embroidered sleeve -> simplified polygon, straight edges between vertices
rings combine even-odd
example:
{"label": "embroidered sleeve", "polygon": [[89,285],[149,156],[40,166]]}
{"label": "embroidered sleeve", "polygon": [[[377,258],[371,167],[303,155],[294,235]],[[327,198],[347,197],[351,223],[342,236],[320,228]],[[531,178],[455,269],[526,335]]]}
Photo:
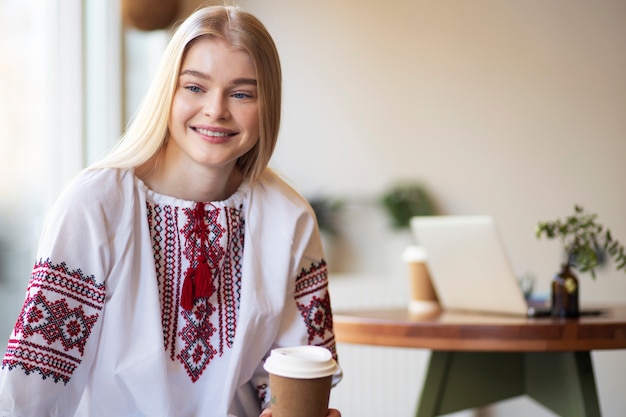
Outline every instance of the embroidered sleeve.
{"label": "embroidered sleeve", "polygon": [[[295,287],[294,298],[301,321],[306,329],[306,344],[326,347],[332,354],[334,359],[339,363],[333,326],[333,319],[328,280],[328,268],[324,258],[315,258],[316,251],[313,249],[313,256],[304,256],[300,261],[300,269],[295,281]],[[319,233],[316,228],[308,249],[321,247]],[[332,387],[341,381],[343,374],[341,368],[333,376]]]}
{"label": "embroidered sleeve", "polygon": [[70,270],[64,263],[54,264],[47,260],[35,263],[28,287],[25,301],[14,328],[1,366],[15,373],[33,376],[29,380],[40,378],[51,382],[67,384],[80,364],[85,353],[85,345],[103,308],[105,293],[104,285],[96,282],[93,276],[85,276],[81,270]]}
{"label": "embroidered sleeve", "polygon": [[323,346],[330,350],[336,360],[337,359],[331,303],[328,281],[328,269],[324,256],[319,231],[314,221],[313,215],[309,214],[301,224],[294,238],[294,254],[292,276],[289,281],[292,290],[287,292],[288,296],[283,313],[282,323],[276,346],[286,346],[300,344]]}
{"label": "embroidered sleeve", "polygon": [[337,358],[333,326],[332,312],[328,287],[328,273],[327,264],[323,258],[317,261],[313,260],[307,265],[308,259],[303,259],[300,271],[295,281],[295,291],[294,296],[300,316],[306,328],[307,343],[311,345],[316,345],[326,347],[332,352],[335,359]]}
{"label": "embroidered sleeve", "polygon": [[108,257],[108,236],[102,207],[97,203],[85,203],[86,197],[75,192],[60,199],[51,212],[43,231],[38,252],[38,259],[34,265],[27,288],[25,300],[9,339],[0,370],[0,415],[38,416],[62,416],[73,415],[84,390],[96,347],[106,293],[104,276]]}

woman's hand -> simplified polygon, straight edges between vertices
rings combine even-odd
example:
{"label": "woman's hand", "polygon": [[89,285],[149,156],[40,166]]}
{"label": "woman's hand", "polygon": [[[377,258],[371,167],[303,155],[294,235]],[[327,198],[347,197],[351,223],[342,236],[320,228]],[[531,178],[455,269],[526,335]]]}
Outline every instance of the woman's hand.
{"label": "woman's hand", "polygon": [[[334,409],[329,409],[327,415],[327,417],[341,417],[341,413],[338,410]],[[269,409],[265,409],[259,417],[272,417],[272,414],[271,409],[267,408]]]}

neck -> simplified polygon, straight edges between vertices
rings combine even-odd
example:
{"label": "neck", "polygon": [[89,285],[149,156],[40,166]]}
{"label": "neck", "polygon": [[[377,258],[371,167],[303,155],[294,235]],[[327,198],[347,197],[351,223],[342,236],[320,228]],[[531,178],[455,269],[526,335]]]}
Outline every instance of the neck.
{"label": "neck", "polygon": [[240,170],[234,165],[217,169],[207,169],[195,166],[185,167],[185,169],[177,169],[171,166],[162,157],[157,157],[136,169],[136,175],[152,190],[158,193],[189,201],[204,202],[225,200],[237,191],[244,179]]}

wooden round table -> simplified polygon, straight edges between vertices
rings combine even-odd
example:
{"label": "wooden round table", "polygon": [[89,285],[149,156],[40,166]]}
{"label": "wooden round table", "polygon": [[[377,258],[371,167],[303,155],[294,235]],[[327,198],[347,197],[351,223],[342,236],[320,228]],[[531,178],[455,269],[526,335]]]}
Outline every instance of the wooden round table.
{"label": "wooden round table", "polygon": [[424,313],[411,313],[408,308],[386,309],[368,309],[334,312],[334,327],[338,342],[380,346],[421,348],[433,350],[417,410],[417,417],[430,417],[485,405],[501,400],[526,394],[558,414],[569,417],[601,417],[590,351],[605,349],[626,349],[626,306],[602,307],[602,314],[585,316],[576,319],[532,318],[435,311]]}

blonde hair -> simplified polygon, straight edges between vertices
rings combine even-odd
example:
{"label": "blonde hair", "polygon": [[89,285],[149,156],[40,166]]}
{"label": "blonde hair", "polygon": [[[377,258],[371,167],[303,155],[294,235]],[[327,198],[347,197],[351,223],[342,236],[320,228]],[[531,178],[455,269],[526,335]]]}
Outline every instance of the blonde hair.
{"label": "blonde hair", "polygon": [[118,143],[106,157],[91,167],[136,168],[147,162],[157,154],[168,138],[168,120],[172,102],[184,56],[192,41],[202,36],[214,37],[225,40],[231,45],[248,53],[255,65],[258,85],[260,139],[253,148],[238,159],[236,164],[241,170],[245,178],[252,179],[258,177],[268,164],[276,145],[280,123],[282,77],[279,57],[274,41],[265,27],[257,18],[235,6],[212,6],[199,9],[182,22],[173,35],[165,51],[164,57],[148,90],[132,121]]}

